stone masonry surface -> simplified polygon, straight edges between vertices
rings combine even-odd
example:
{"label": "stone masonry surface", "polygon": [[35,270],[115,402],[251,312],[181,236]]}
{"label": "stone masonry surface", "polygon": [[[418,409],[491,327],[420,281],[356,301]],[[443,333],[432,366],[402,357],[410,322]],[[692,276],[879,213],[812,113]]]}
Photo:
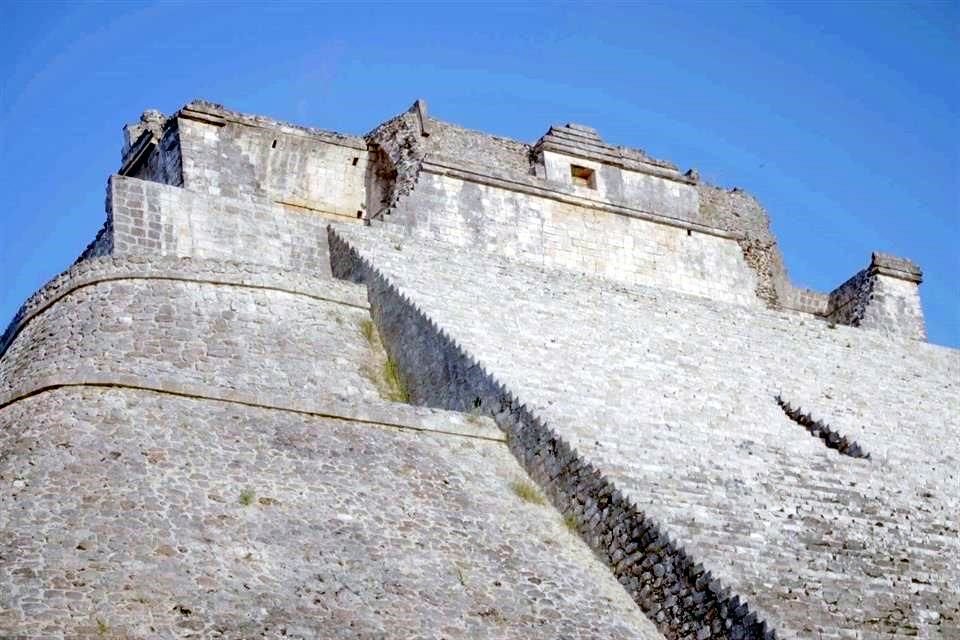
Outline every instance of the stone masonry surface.
{"label": "stone masonry surface", "polygon": [[[384,229],[375,235],[345,228],[336,230],[535,414],[545,420],[681,542],[688,551],[749,602],[778,630],[801,637],[838,636],[855,632],[868,639],[886,634],[956,636],[960,617],[960,597],[952,586],[960,581],[958,530],[955,515],[960,509],[956,456],[960,442],[954,420],[960,412],[960,356],[954,351],[770,312],[756,311],[644,288],[624,288],[604,281],[536,269],[466,249],[454,253]],[[821,416],[873,454],[869,461],[840,456],[791,423],[774,400],[778,393]]]}
{"label": "stone masonry surface", "polygon": [[297,126],[195,100],[168,117],[150,110],[125,128],[121,167],[107,182],[106,223],[73,265],[26,301],[0,337],[0,638],[638,638],[682,640],[960,638],[960,459],[960,353],[926,344],[917,264],[881,253],[830,293],[808,291],[791,284],[762,206],[745,191],[715,187],[639,150],[613,146],[586,124],[554,125],[533,144],[471,131],[432,117],[424,100],[362,137]]}
{"label": "stone masonry surface", "polygon": [[381,399],[370,368],[374,355],[362,329],[366,305],[350,284],[278,272],[270,267],[162,258],[98,259],[81,262],[29,302],[7,334],[14,338],[0,361],[0,474],[5,490],[0,496],[0,584],[4,585],[0,633],[38,637],[363,637],[658,637],[616,583],[548,508],[522,502],[509,487],[524,477],[485,419],[397,405]]}
{"label": "stone masonry surface", "polygon": [[[425,101],[419,100],[406,112],[384,123],[363,138],[278,122],[264,117],[238,113],[207,101],[193,101],[168,118],[149,110],[126,128],[123,174],[241,201],[261,200],[304,213],[368,221],[393,217],[405,225],[417,220],[418,231],[443,232],[452,222],[454,231],[510,236],[513,231],[492,221],[479,225],[476,192],[482,193],[482,213],[517,214],[520,247],[508,241],[500,249],[524,259],[531,257],[530,248],[540,248],[540,260],[553,260],[556,266],[723,300],[787,309],[844,323],[858,323],[860,316],[838,308],[842,296],[803,289],[790,282],[767,213],[756,199],[739,188],[725,189],[702,183],[696,170],[681,173],[673,163],[653,158],[641,150],[610,145],[591,127],[573,123],[552,126],[534,145],[462,128],[429,116]],[[925,339],[916,286],[870,280],[873,286],[851,289],[862,297],[850,308],[875,307],[858,326]],[[469,182],[463,189],[447,183],[439,191],[435,179],[420,180],[426,168],[440,166],[446,182],[452,177]],[[572,225],[543,201],[542,196],[567,204],[562,210],[593,222],[584,226]],[[597,215],[599,211],[660,223],[648,225]],[[737,247],[699,237],[699,232],[736,241]],[[577,169],[593,176],[582,185],[571,178]],[[694,239],[682,241],[677,227]],[[540,246],[531,246],[531,237],[540,239]],[[648,236],[659,236],[661,241],[650,243]]]}
{"label": "stone masonry surface", "polygon": [[415,190],[400,201],[388,219],[411,234],[457,246],[477,246],[530,263],[599,275],[623,282],[639,282],[746,304],[756,304],[754,273],[745,262],[740,248],[735,240],[601,210],[597,210],[462,179],[423,171]]}
{"label": "stone masonry surface", "polygon": [[511,393],[459,347],[452,339],[376,270],[333,233],[330,243],[334,269],[337,276],[367,283],[371,303],[371,311],[385,337],[390,356],[400,364],[413,401],[460,410],[470,406],[477,411],[494,412],[497,423],[507,435],[511,450],[564,515],[565,522],[582,536],[600,558],[606,562],[625,589],[666,637],[775,639],[776,632],[699,563],[695,561],[654,522],[616,488],[603,473],[579,455],[567,442],[514,398]]}
{"label": "stone masonry surface", "polygon": [[112,217],[112,254],[117,255],[163,255],[228,260],[255,256],[256,262],[307,272],[329,272],[329,261],[324,240],[326,219],[322,216],[289,209],[267,200],[257,199],[240,200],[209,196],[152,182],[114,176],[108,187]]}
{"label": "stone masonry surface", "polygon": [[0,410],[0,476],[5,487],[0,514],[1,635],[32,637],[229,638],[657,638],[657,633],[602,567],[548,507],[526,503],[511,492],[510,483],[523,474],[502,444],[442,436],[402,433],[336,420],[300,417],[275,411],[133,391],[78,388],[47,392]]}

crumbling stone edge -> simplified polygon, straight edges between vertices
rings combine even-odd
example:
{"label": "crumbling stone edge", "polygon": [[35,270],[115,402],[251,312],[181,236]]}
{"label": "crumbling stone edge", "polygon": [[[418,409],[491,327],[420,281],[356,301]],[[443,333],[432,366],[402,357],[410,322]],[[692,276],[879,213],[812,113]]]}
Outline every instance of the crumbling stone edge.
{"label": "crumbling stone edge", "polygon": [[775,398],[780,407],[789,418],[806,429],[812,436],[820,438],[826,447],[836,450],[841,454],[849,457],[869,459],[871,456],[856,442],[848,438],[821,421],[815,419],[808,413],[803,412],[801,407],[794,407],[779,394]]}
{"label": "crumbling stone edge", "polygon": [[414,403],[459,411],[476,410],[491,416],[506,434],[508,447],[522,466],[647,615],[668,639],[682,638],[705,640],[714,638],[774,640],[776,632],[744,601],[696,561],[636,504],[622,494],[606,476],[583,457],[499,381],[354,248],[328,226],[331,266],[335,277],[367,285],[371,313],[389,355],[395,362]]}

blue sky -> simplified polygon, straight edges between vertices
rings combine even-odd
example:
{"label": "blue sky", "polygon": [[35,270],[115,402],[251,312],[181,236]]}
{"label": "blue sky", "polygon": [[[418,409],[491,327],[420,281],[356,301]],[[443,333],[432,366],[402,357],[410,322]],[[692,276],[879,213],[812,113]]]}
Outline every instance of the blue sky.
{"label": "blue sky", "polygon": [[73,261],[102,223],[105,179],[118,168],[122,126],[150,107],[170,113],[190,99],[203,97],[239,110],[348,133],[364,133],[423,96],[435,116],[473,128],[528,141],[536,140],[554,122],[576,121],[596,126],[609,142],[637,147],[686,167],[697,166],[705,180],[752,191],[769,210],[792,278],[801,285],[828,291],[866,265],[873,249],[913,258],[926,271],[922,294],[931,342],[960,347],[960,82],[960,3],[701,3],[424,5],[157,3],[49,4],[0,2],[0,177],[0,325],[4,325],[27,296]]}

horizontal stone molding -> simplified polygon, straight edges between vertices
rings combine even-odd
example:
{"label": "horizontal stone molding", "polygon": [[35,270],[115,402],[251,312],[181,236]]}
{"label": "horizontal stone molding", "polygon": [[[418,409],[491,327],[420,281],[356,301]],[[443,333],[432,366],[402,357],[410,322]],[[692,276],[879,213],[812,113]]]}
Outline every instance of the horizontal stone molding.
{"label": "horizontal stone molding", "polygon": [[597,146],[588,146],[581,143],[568,143],[566,140],[555,138],[543,141],[535,148],[539,151],[550,151],[569,156],[590,160],[617,167],[629,171],[637,172],[672,181],[695,186],[697,180],[690,176],[678,173],[676,169],[672,169],[641,161],[628,159]]}
{"label": "horizontal stone molding", "polygon": [[[271,394],[251,394],[236,390],[197,384],[184,384],[171,380],[152,380],[148,383],[136,376],[87,372],[81,375],[65,376],[53,375],[32,380],[30,384],[22,386],[0,395],[0,410],[21,400],[58,389],[76,387],[116,388],[164,394],[207,401],[215,401],[331,419],[384,428],[421,432],[498,442],[507,441],[502,432],[486,420],[477,419],[475,423],[465,424],[466,420],[462,415],[429,408],[398,404],[378,406],[368,403],[360,405],[352,403],[313,402]],[[438,427],[439,422],[447,423],[447,428]]]}
{"label": "horizontal stone molding", "polygon": [[472,166],[465,163],[444,157],[428,155],[421,164],[420,171],[459,178],[465,181],[491,186],[533,196],[554,200],[562,203],[656,223],[727,239],[738,240],[743,236],[717,228],[663,215],[570,194],[545,186],[532,176],[525,180],[516,175],[496,174],[488,169]]}
{"label": "horizontal stone molding", "polygon": [[261,116],[255,116],[232,111],[214,103],[199,100],[195,100],[184,106],[175,116],[207,123],[216,126],[223,126],[228,123],[264,129],[275,130],[287,135],[319,140],[328,143],[360,150],[367,150],[367,141],[363,137],[350,136],[329,131],[296,125]]}
{"label": "horizontal stone molding", "polygon": [[276,291],[367,310],[368,306],[361,296],[350,296],[341,283],[320,278],[313,275],[284,271],[254,264],[185,258],[131,256],[122,258],[104,257],[79,262],[49,282],[26,301],[17,312],[0,339],[0,358],[28,323],[54,304],[76,290],[103,282],[127,280],[168,280]]}
{"label": "horizontal stone molding", "polygon": [[922,271],[919,266],[907,259],[878,252],[873,252],[871,256],[871,263],[869,267],[870,274],[878,274],[900,279],[919,284],[922,282]]}
{"label": "horizontal stone molding", "polygon": [[329,231],[331,258],[335,276],[367,284],[373,318],[414,402],[454,410],[479,409],[483,414],[492,416],[506,435],[511,452],[591,549],[606,565],[648,617],[667,638],[726,639],[736,640],[773,639],[778,636],[748,603],[702,566],[600,471],[492,375],[453,338],[331,227]]}

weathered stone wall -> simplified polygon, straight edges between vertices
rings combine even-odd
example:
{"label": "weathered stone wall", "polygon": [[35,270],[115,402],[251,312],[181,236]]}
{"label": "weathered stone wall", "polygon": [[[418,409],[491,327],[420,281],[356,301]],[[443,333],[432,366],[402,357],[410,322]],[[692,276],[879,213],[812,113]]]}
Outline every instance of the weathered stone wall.
{"label": "weathered stone wall", "polygon": [[507,435],[511,451],[541,486],[570,524],[610,568],[613,574],[666,638],[761,638],[769,640],[777,636],[739,597],[733,594],[683,550],[664,531],[554,431],[462,349],[445,332],[335,234],[330,240],[334,271],[339,277],[367,283],[373,314],[393,359],[400,364],[413,399],[419,403],[462,411],[471,408],[493,416]]}
{"label": "weathered stone wall", "polygon": [[372,181],[368,181],[368,218],[380,218],[387,214],[400,198],[409,193],[415,185],[421,162],[425,154],[423,130],[423,122],[416,112],[416,105],[411,109],[382,124],[365,136],[373,151],[371,155],[371,164],[374,168]]}
{"label": "weathered stone wall", "polygon": [[425,153],[440,156],[469,159],[472,163],[502,172],[520,175],[531,175],[533,171],[531,152],[531,145],[518,141],[468,129],[432,118],[428,118],[429,136],[423,141]]}
{"label": "weathered stone wall", "polygon": [[[140,377],[158,384],[219,386],[254,396],[265,393],[290,395],[293,390],[309,398],[332,398],[361,404],[379,398],[379,391],[362,372],[338,365],[343,361],[362,362],[368,347],[358,329],[367,312],[336,299],[337,286],[325,298],[273,286],[245,285],[227,279],[205,280],[203,271],[192,276],[190,263],[168,264],[168,272],[160,274],[142,266],[138,276],[128,272],[124,262],[107,261],[93,276],[90,271],[78,271],[79,282],[58,282],[56,300],[25,318],[0,363],[0,380],[4,381],[3,391],[12,391],[12,386],[56,376]],[[252,265],[243,270],[251,280],[257,272]]]}
{"label": "weathered stone wall", "polygon": [[[607,478],[691,556],[743,598],[771,625],[789,637],[951,637],[960,626],[960,600],[951,586],[960,580],[953,558],[960,554],[960,534],[952,514],[960,510],[956,472],[960,442],[954,419],[960,412],[960,353],[895,335],[836,326],[802,316],[728,304],[527,266],[467,247],[454,251],[393,232],[386,225],[375,232],[336,230],[456,345]],[[778,393],[871,453],[869,461],[838,454],[787,417],[775,400]],[[429,343],[403,338],[396,348],[430,351]],[[478,291],[495,291],[496,306],[482,304]]]}
{"label": "weathered stone wall", "polygon": [[151,256],[111,257],[80,261],[32,297],[16,316],[0,347],[0,558],[0,636],[151,637],[192,633],[200,636],[333,638],[446,637],[509,638],[659,638],[614,580],[548,508],[521,500],[510,486],[526,479],[504,446],[502,433],[486,418],[387,402],[372,379],[378,374],[364,296],[358,286],[258,264]]}
{"label": "weathered stone wall", "polygon": [[[697,184],[699,195],[699,211],[702,222],[734,233],[742,238],[740,242],[745,259],[757,275],[756,295],[769,306],[776,308],[785,304],[798,306],[816,303],[790,285],[779,248],[770,228],[769,217],[756,198],[740,189],[724,189],[701,182]],[[788,306],[793,309],[810,312],[810,307],[800,308]]]}
{"label": "weathered stone wall", "polygon": [[258,262],[305,272],[330,273],[325,238],[325,226],[330,219],[315,212],[283,206],[261,198],[233,199],[216,197],[146,181],[113,176],[108,187],[113,229],[112,252],[117,255],[162,255]]}
{"label": "weathered stone wall", "polygon": [[919,268],[909,261],[874,252],[869,266],[855,275],[832,292],[829,297],[829,310],[827,316],[832,322],[893,333],[920,340],[926,340],[925,326],[918,291],[918,285],[922,278]]}
{"label": "weathered stone wall", "polygon": [[[154,637],[379,638],[409,637],[516,638],[659,638],[613,579],[549,509],[521,501],[509,487],[524,475],[502,443],[458,436],[393,429],[359,422],[123,388],[72,387],[41,393],[0,409],[0,506],[0,635],[8,637],[150,638]],[[447,413],[449,424],[464,419]]]}
{"label": "weathered stone wall", "polygon": [[368,155],[366,142],[359,138],[286,125],[273,121],[234,113],[209,103],[193,102],[178,113],[178,126],[183,168],[183,186],[190,191],[238,199],[266,199],[311,211],[355,218],[361,217],[367,205],[366,182]]}
{"label": "weathered stone wall", "polygon": [[[754,273],[744,278],[728,256],[717,257],[715,242],[708,240],[700,257],[672,237],[677,233],[651,226],[657,239],[635,249],[628,246],[636,236],[616,240],[612,251],[592,250],[610,242],[598,241],[595,225],[587,223],[588,232],[579,234],[559,229],[560,249],[546,248],[542,254],[561,254],[560,265],[629,282],[660,284],[672,289],[725,300],[752,301],[749,292],[769,307],[843,320],[845,315],[832,312],[829,294],[796,287],[789,280],[765,211],[756,199],[739,189],[726,190],[702,183],[693,169],[682,175],[674,164],[650,157],[640,150],[609,145],[589,126],[571,124],[553,127],[534,145],[472,131],[427,116],[426,102],[418,100],[408,111],[386,122],[363,138],[295,126],[256,116],[241,114],[204,101],[192,101],[170,119],[150,110],[125,129],[123,174],[234,199],[277,201],[290,209],[318,215],[404,222],[398,214],[419,206],[418,216],[445,217],[452,203],[408,196],[417,188],[424,165],[492,187],[552,197],[563,202],[587,203],[588,208],[618,212],[720,237],[737,239],[744,264]],[[891,301],[884,325],[901,316],[907,324],[904,331],[918,336],[914,292],[892,285],[886,297]],[[482,235],[495,236],[503,232],[496,221],[483,233],[486,219],[457,205],[455,217]],[[594,171],[587,185],[579,185],[570,175],[574,165]],[[108,248],[97,242],[90,255]],[[520,247],[519,255],[530,256],[529,247]],[[900,288],[905,298],[894,300]],[[444,209],[422,209],[436,204]],[[670,256],[681,245],[681,255]]]}
{"label": "weathered stone wall", "polygon": [[737,242],[698,227],[663,224],[639,217],[640,212],[621,211],[574,196],[563,198],[546,190],[534,191],[533,185],[510,183],[463,172],[454,173],[428,163],[421,171],[415,189],[398,203],[387,219],[418,238],[431,238],[455,246],[472,246],[546,267],[555,267],[607,277],[620,282],[641,283],[749,305],[756,304],[754,275],[744,262]]}
{"label": "weathered stone wall", "polygon": [[684,181],[672,180],[583,158],[544,151],[543,156],[547,181],[561,187],[571,184],[571,165],[585,167],[594,171],[594,184],[590,186],[573,185],[576,192],[583,196],[637,209],[646,212],[695,223],[700,223],[697,189],[694,185]]}

